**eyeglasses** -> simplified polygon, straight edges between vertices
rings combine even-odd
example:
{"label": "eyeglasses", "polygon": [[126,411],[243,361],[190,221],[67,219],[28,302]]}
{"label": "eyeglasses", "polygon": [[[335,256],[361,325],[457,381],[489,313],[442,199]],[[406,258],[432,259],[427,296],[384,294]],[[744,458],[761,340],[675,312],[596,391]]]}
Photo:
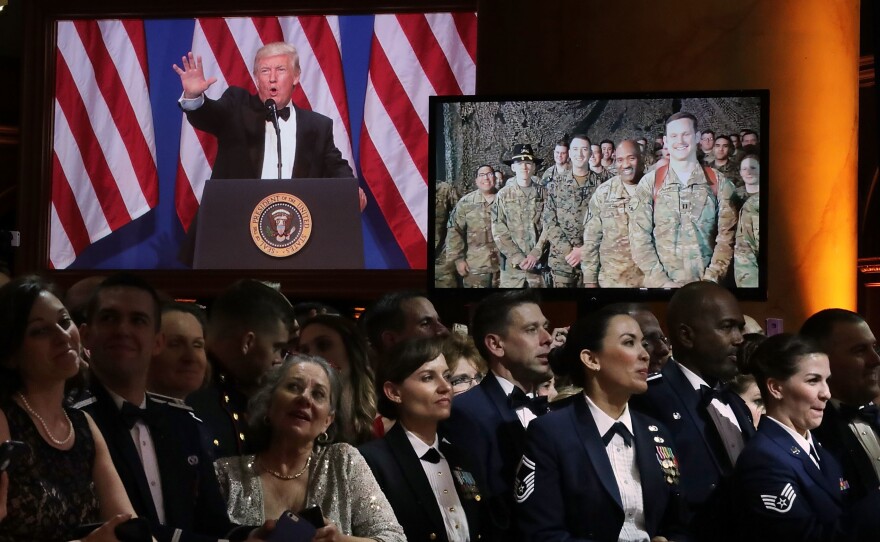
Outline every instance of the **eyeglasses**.
{"label": "eyeglasses", "polygon": [[483,172],[485,173],[481,173],[477,174],[477,177],[490,177],[490,178],[495,176],[494,172]]}
{"label": "eyeglasses", "polygon": [[478,373],[473,377],[464,374],[455,376],[448,381],[454,392],[458,393],[459,392],[465,391],[478,384],[482,381],[483,377],[482,373]]}

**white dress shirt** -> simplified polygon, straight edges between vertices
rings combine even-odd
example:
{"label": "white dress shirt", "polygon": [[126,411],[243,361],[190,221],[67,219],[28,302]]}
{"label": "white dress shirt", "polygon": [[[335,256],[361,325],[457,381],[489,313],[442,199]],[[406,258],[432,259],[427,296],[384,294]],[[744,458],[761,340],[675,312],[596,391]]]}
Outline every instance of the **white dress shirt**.
{"label": "white dress shirt", "polygon": [[811,434],[808,430],[805,437],[798,433],[792,428],[769,415],[766,415],[767,418],[777,424],[787,432],[795,441],[801,449],[803,451],[807,454],[815,465],[821,470],[821,466],[819,462],[818,453],[815,448]]}
{"label": "white dress shirt", "polygon": [[[610,461],[618,487],[624,512],[624,521],[617,539],[622,542],[648,542],[650,538],[646,530],[642,487],[639,470],[635,460],[635,446],[627,446],[620,434],[615,434],[605,447],[606,452]],[[616,422],[620,422],[634,435],[630,412],[627,404],[622,415],[618,419],[614,419],[603,411],[585,394],[584,396],[600,435],[604,436]]]}
{"label": "white dress shirt", "polygon": [[420,460],[423,469],[439,506],[449,542],[469,542],[469,532],[467,518],[459,498],[448,462],[439,449],[438,439],[436,435],[431,446],[426,444],[414,434],[406,430],[406,435],[416,454],[420,458],[432,448],[436,450],[440,456],[440,461],[435,464],[428,461]]}
{"label": "white dress shirt", "polygon": [[[530,409],[525,406],[522,406],[514,410],[517,416],[524,427],[528,427],[529,423],[538,417]],[[511,382],[493,372],[493,373],[501,386],[506,396],[509,396],[514,389],[515,385]],[[534,393],[527,393],[526,396],[530,398],[534,397]]]}
{"label": "white dress shirt", "polygon": [[[737,459],[744,447],[742,430],[731,407],[714,397],[706,410],[718,431],[732,465],[736,464]],[[683,373],[695,390],[699,392],[702,386],[711,387],[700,377],[683,365],[679,364]]]}

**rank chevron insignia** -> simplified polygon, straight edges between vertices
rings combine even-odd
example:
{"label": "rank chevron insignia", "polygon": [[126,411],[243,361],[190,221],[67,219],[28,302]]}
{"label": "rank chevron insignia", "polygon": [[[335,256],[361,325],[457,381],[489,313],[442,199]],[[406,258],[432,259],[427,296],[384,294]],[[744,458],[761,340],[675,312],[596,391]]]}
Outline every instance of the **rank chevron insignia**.
{"label": "rank chevron insignia", "polygon": [[781,513],[786,513],[790,511],[797,496],[791,484],[787,483],[779,495],[760,495],[766,509]]}

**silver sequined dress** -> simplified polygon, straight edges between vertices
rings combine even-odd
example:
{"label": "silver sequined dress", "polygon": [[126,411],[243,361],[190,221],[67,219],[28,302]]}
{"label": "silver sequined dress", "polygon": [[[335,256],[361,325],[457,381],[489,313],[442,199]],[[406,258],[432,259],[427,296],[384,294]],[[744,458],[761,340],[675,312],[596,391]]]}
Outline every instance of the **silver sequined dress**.
{"label": "silver sequined dress", "polygon": [[[394,512],[364,459],[354,447],[344,443],[338,443],[327,446],[315,446],[309,473],[309,480],[304,508],[319,505],[324,514],[346,535],[370,538],[383,542],[405,542],[404,531],[395,518]],[[232,521],[244,525],[259,525],[264,522],[263,489],[253,455],[220,459],[214,463],[222,490],[227,499],[227,510]]]}

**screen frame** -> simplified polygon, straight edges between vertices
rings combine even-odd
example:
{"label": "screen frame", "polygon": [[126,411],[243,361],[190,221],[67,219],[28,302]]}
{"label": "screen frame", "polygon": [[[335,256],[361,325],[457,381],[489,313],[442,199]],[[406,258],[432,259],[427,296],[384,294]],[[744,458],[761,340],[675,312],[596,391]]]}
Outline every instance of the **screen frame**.
{"label": "screen frame", "polygon": [[[439,108],[445,103],[488,102],[563,101],[568,100],[646,100],[650,99],[752,97],[760,99],[760,122],[758,127],[761,171],[760,176],[760,241],[758,258],[759,272],[759,284],[757,288],[731,288],[739,301],[767,301],[768,297],[768,262],[770,232],[768,214],[770,191],[768,176],[770,169],[769,142],[770,134],[769,120],[770,98],[769,88],[757,89],[696,90],[645,92],[591,92],[556,94],[548,93],[500,94],[465,96],[434,96],[429,99],[429,217],[436,217],[436,189],[438,165],[437,161],[439,129],[438,120]],[[581,306],[596,307],[615,302],[641,302],[668,301],[678,288],[585,288],[569,289],[541,288],[540,292],[541,298],[550,301],[572,301]],[[434,247],[429,244],[429,259],[427,287],[433,297],[447,296],[466,301],[472,301],[506,288],[488,289],[440,288],[435,286]],[[436,231],[435,220],[428,220],[428,240],[433,241]],[[502,151],[506,154],[510,152],[508,148]]]}
{"label": "screen frame", "polygon": [[[426,0],[334,0],[330,2],[315,0],[299,0],[294,7],[267,0],[253,0],[246,5],[232,0],[191,0],[184,5],[174,0],[131,0],[123,3],[111,0],[95,0],[85,3],[56,0],[23,3],[25,40],[23,51],[20,166],[18,189],[17,221],[22,233],[22,248],[15,254],[15,273],[19,274],[36,272],[65,287],[89,276],[113,273],[111,269],[71,270],[54,270],[49,267],[49,228],[52,170],[52,152],[56,25],[59,20],[81,19],[132,18],[156,19],[172,18],[325,14],[345,15],[418,12],[477,11],[478,0],[444,0],[437,2]],[[205,296],[213,294],[243,276],[281,283],[283,292],[327,298],[372,299],[388,291],[402,288],[423,289],[427,275],[425,270],[334,270],[329,271],[221,270],[131,270],[171,295]]]}

